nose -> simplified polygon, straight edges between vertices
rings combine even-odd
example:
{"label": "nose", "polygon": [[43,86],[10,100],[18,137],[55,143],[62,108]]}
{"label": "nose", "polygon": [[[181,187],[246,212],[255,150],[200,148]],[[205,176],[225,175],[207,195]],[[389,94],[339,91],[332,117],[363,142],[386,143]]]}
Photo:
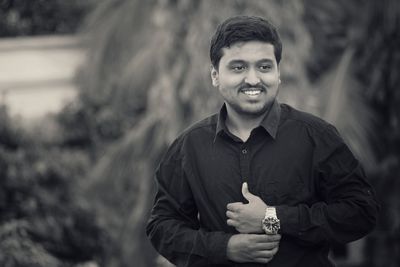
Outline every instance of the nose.
{"label": "nose", "polygon": [[259,77],[258,76],[257,71],[252,68],[250,68],[246,74],[246,76],[244,80],[244,82],[249,84],[251,85],[255,85],[259,83],[260,81]]}

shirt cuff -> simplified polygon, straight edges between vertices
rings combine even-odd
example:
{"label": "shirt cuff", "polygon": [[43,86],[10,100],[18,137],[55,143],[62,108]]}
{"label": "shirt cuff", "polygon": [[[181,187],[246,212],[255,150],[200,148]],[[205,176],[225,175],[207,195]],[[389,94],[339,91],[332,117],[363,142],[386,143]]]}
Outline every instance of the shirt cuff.
{"label": "shirt cuff", "polygon": [[285,205],[281,205],[279,206],[275,206],[276,210],[277,217],[280,221],[280,233],[295,236],[301,235],[300,229],[299,216],[299,208],[297,207],[293,207]]}
{"label": "shirt cuff", "polygon": [[216,233],[212,233],[216,236],[213,237],[214,241],[210,243],[208,248],[209,254],[208,260],[210,264],[224,264],[231,263],[231,262],[227,257],[227,245],[229,240],[232,236],[234,234],[230,233],[218,232]]}

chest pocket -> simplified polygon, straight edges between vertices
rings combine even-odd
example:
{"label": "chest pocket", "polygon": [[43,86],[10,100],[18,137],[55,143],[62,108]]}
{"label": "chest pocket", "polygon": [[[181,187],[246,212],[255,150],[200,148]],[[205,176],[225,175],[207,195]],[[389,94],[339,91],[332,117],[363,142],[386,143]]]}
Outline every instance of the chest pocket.
{"label": "chest pocket", "polygon": [[308,193],[307,186],[299,176],[288,176],[286,177],[272,177],[267,181],[261,182],[259,186],[262,197],[265,202],[269,205],[283,205],[281,204],[290,205],[295,205],[306,201],[308,197]]}

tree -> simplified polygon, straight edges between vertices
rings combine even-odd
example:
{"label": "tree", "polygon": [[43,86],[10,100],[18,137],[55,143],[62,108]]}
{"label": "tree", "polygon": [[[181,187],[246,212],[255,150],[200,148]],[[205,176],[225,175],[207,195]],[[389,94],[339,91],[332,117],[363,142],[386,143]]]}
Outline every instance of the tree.
{"label": "tree", "polygon": [[86,191],[89,198],[96,203],[104,222],[104,226],[109,229],[113,240],[108,266],[128,266],[135,259],[135,266],[154,266],[155,253],[145,236],[144,226],[152,203],[153,193],[153,173],[160,157],[167,146],[183,128],[198,119],[217,110],[221,100],[209,81],[209,62],[208,55],[209,39],[217,24],[230,15],[243,13],[268,16],[281,29],[282,37],[287,40],[284,58],[288,63],[282,66],[282,80],[286,81],[284,97],[303,103],[307,101],[298,89],[308,90],[308,83],[303,66],[306,52],[309,47],[309,35],[301,22],[302,10],[302,3],[292,2],[284,6],[277,1],[272,1],[266,5],[264,1],[222,1],[215,2],[207,1],[123,1],[116,2],[108,1],[101,4],[89,19],[88,32],[89,53],[87,63],[79,74],[83,98],[94,121],[103,108],[111,108],[114,112],[124,114],[134,125],[121,139],[112,144],[109,150],[99,160],[90,176]]}
{"label": "tree", "polygon": [[[87,61],[79,73],[81,109],[96,162],[85,187],[88,198],[97,207],[103,227],[109,230],[111,237],[108,261],[108,266],[129,266],[134,259],[136,266],[154,266],[155,254],[144,235],[144,226],[152,201],[154,169],[165,148],[184,127],[204,116],[216,111],[222,101],[209,82],[209,60],[207,55],[209,39],[217,24],[229,16],[236,14],[248,14],[268,17],[279,28],[284,44],[284,53],[281,66],[282,86],[279,98],[301,109],[322,116],[336,125],[355,153],[367,167],[368,172],[381,174],[386,152],[380,153],[371,143],[378,128],[388,124],[387,119],[383,120],[379,116],[394,118],[389,121],[398,133],[398,112],[393,110],[399,100],[394,88],[399,76],[392,72],[397,70],[398,58],[392,59],[390,55],[398,55],[398,36],[395,31],[399,22],[396,1],[386,0],[382,5],[362,0],[350,4],[346,1],[267,1],[195,1],[173,0],[168,1],[108,0],[100,3],[88,19],[85,30],[88,49]],[[105,137],[97,130],[103,117],[112,118],[113,125],[121,125],[119,134],[108,140],[106,150],[102,146]],[[369,75],[370,65],[374,58],[369,52],[372,43],[375,50],[383,54],[379,61],[382,67],[373,70],[374,75]],[[388,14],[390,18],[387,30],[380,28],[377,22]],[[398,138],[387,132],[384,138],[390,136],[386,144],[388,148],[398,143]],[[378,106],[374,101],[383,91],[394,98],[383,98]],[[371,29],[376,29],[370,43],[365,42]],[[367,93],[363,89],[367,83],[376,85]],[[399,151],[392,147],[391,158],[398,158]],[[380,40],[390,41],[390,50],[385,49],[386,43]],[[391,103],[389,113],[386,105],[387,101]],[[361,4],[363,12],[358,12]]]}

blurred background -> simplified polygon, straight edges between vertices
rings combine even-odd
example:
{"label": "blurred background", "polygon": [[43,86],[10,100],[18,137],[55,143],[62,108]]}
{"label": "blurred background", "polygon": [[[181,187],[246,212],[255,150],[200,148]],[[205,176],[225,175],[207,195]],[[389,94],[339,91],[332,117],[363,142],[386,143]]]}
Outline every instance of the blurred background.
{"label": "blurred background", "polygon": [[209,41],[217,24],[230,16],[238,14],[256,15],[268,18],[278,27],[284,44],[281,72],[282,82],[279,100],[322,117],[336,126],[355,154],[364,165],[370,181],[374,186],[382,206],[378,225],[372,233],[361,240],[333,248],[332,257],[339,267],[384,266],[398,266],[400,259],[400,75],[400,3],[396,0],[328,0],[324,1],[312,0],[234,0],[205,1],[187,0],[29,0],[0,0],[0,266],[18,267],[67,266],[81,267],[170,266],[153,249],[145,236],[144,227],[154,195],[153,173],[165,149],[182,129],[219,109],[221,99],[211,85],[209,75]]}

